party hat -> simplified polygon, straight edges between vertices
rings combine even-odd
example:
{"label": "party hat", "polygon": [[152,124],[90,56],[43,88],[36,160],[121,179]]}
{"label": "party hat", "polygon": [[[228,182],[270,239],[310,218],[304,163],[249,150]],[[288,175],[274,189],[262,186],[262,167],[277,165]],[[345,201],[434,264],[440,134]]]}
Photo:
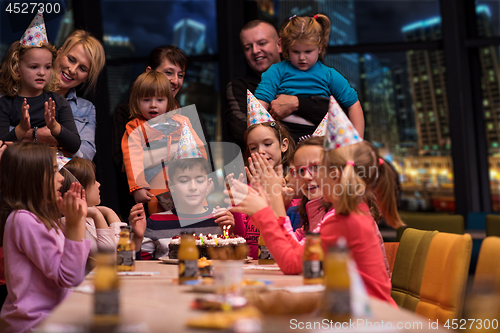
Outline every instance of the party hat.
{"label": "party hat", "polygon": [[313,133],[312,136],[324,136],[325,134],[327,124],[328,116],[328,111],[325,116],[320,123]]}
{"label": "party hat", "polygon": [[262,105],[251,92],[247,88],[247,127],[250,127],[252,125],[267,122],[271,122],[275,120],[272,117]]}
{"label": "party hat", "polygon": [[346,115],[340,107],[334,97],[330,95],[330,100],[328,112],[328,121],[326,127],[326,131],[324,145],[324,150],[329,150],[338,148],[357,143],[363,141],[363,140]]}
{"label": "party hat", "polygon": [[47,35],[44,21],[42,13],[37,12],[37,13],[23,35],[20,41],[20,45],[33,46],[41,46],[48,43]]}
{"label": "party hat", "polygon": [[194,137],[190,130],[188,125],[185,123],[182,129],[181,134],[176,153],[174,157],[174,160],[190,158],[203,158],[203,157],[197,143],[196,142]]}
{"label": "party hat", "polygon": [[57,156],[56,159],[58,165],[58,169],[60,170],[72,159],[62,156]]}

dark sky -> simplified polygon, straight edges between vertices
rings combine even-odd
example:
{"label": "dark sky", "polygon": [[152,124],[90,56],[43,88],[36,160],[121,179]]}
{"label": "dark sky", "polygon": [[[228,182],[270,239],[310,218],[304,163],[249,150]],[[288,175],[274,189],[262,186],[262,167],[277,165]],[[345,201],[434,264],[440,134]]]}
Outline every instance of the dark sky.
{"label": "dark sky", "polygon": [[171,44],[173,40],[173,26],[183,18],[189,18],[205,25],[207,30],[206,38],[209,46],[214,52],[217,52],[216,25],[216,14],[215,1],[209,0],[158,1],[146,1],[102,0],[103,16],[108,18],[103,23],[105,34],[127,36],[131,38],[136,49],[137,55],[146,57],[155,46]]}
{"label": "dark sky", "polygon": [[402,27],[415,22],[435,17],[440,15],[438,0],[397,0],[383,1],[363,0],[365,1],[355,0],[355,12],[357,24],[358,39],[358,43],[392,42],[399,41],[403,41],[403,36],[401,32]]}
{"label": "dark sky", "polygon": [[[103,24],[105,34],[127,36],[131,38],[135,47],[137,56],[146,56],[155,46],[171,44],[173,40],[172,36],[173,26],[183,18],[191,18],[205,25],[207,30],[207,43],[214,53],[218,53],[216,28],[216,0],[158,0],[154,1],[128,0],[102,0]],[[401,30],[403,26],[440,15],[439,0],[354,0],[357,29],[358,43],[369,43],[403,41]],[[26,26],[31,18],[31,14],[27,17],[13,16],[7,17],[3,10],[1,17],[1,41],[7,44],[23,35],[18,26]],[[490,7],[493,23],[498,32],[500,0],[491,0],[487,1],[478,1],[478,4],[485,4]],[[47,28],[50,40],[55,41],[57,31],[60,18],[48,17]],[[388,59],[401,57],[396,55],[387,55]],[[4,7],[7,1],[0,1]],[[63,4],[67,1],[58,1]]]}

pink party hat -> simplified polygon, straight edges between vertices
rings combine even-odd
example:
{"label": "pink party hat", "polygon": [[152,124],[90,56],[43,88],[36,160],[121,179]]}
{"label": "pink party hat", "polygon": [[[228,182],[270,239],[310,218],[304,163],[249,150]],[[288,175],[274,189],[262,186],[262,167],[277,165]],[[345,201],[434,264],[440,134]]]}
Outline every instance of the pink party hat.
{"label": "pink party hat", "polygon": [[48,40],[43,17],[41,13],[37,12],[37,13],[23,35],[20,41],[20,45],[33,46],[41,46],[48,43]]}
{"label": "pink party hat", "polygon": [[320,123],[313,133],[312,136],[324,136],[325,134],[327,124],[328,116],[329,113],[327,112],[325,116]]}
{"label": "pink party hat", "polygon": [[328,121],[326,127],[326,131],[324,145],[324,150],[329,150],[338,148],[357,143],[363,141],[359,134],[350,121],[333,96],[330,96],[330,100],[328,112]]}
{"label": "pink party hat", "polygon": [[252,125],[262,123],[276,121],[272,117],[262,105],[251,92],[247,88],[247,127],[250,127]]}
{"label": "pink party hat", "polygon": [[197,144],[193,135],[190,130],[188,125],[185,123],[182,129],[181,134],[176,153],[174,157],[174,160],[190,158],[204,158]]}

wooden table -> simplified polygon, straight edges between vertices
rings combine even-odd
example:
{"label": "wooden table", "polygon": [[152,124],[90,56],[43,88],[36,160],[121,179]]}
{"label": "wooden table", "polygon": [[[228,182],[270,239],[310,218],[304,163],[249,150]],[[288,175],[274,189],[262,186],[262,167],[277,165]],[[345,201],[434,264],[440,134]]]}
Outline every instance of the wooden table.
{"label": "wooden table", "polygon": [[[121,283],[121,319],[123,323],[130,324],[143,323],[148,332],[205,332],[201,330],[188,328],[185,324],[187,319],[201,315],[201,312],[192,309],[188,306],[198,294],[191,292],[192,286],[180,286],[174,281],[177,277],[177,265],[170,265],[157,261],[137,261],[136,266],[136,271],[142,271],[159,272],[159,275],[136,277],[132,276],[120,277]],[[93,308],[93,295],[79,292],[74,292],[57,307],[38,329],[41,332],[46,332],[54,324],[68,324],[85,326],[92,320]],[[409,332],[446,332],[446,329],[429,329],[429,320],[405,310],[398,310],[385,303],[371,298],[371,303],[374,317],[369,319],[372,324],[384,322],[391,322],[394,329],[386,332],[396,332],[395,327],[405,325],[411,328],[400,331]],[[244,277],[271,280],[275,286],[302,285],[302,276],[285,275],[280,271],[266,271],[244,270]],[[263,326],[265,332],[287,332],[306,331],[308,330],[292,329],[291,318],[295,319],[299,322],[314,321],[310,316],[266,317]],[[92,284],[93,278],[90,274],[81,286]],[[218,332],[213,330],[205,330],[209,332]]]}

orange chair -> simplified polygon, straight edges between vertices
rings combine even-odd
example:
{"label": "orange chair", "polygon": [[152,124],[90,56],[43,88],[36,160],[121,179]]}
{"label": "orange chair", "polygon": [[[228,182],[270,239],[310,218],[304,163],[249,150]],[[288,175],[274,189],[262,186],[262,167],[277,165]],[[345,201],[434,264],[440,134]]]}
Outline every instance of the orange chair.
{"label": "orange chair", "polygon": [[415,312],[428,318],[444,323],[449,319],[460,319],[462,311],[472,248],[472,240],[470,234],[460,235],[441,232],[434,236],[430,244],[424,269],[420,291],[420,300],[417,305]]}
{"label": "orange chair", "polygon": [[392,282],[391,296],[399,306],[414,312],[420,299],[420,291],[425,264],[429,247],[433,237],[439,232],[435,231],[424,231],[411,228],[407,228],[401,238],[395,260],[391,282]]}
{"label": "orange chair", "polygon": [[492,287],[496,287],[497,292],[500,291],[500,267],[498,258],[500,254],[500,237],[491,236],[484,239],[481,245],[475,273],[473,287],[475,290],[479,287],[484,287],[484,283],[493,283]]}
{"label": "orange chair", "polygon": [[392,276],[394,264],[399,245],[399,242],[384,242],[384,246],[386,255],[387,263],[388,261],[391,276]]}

